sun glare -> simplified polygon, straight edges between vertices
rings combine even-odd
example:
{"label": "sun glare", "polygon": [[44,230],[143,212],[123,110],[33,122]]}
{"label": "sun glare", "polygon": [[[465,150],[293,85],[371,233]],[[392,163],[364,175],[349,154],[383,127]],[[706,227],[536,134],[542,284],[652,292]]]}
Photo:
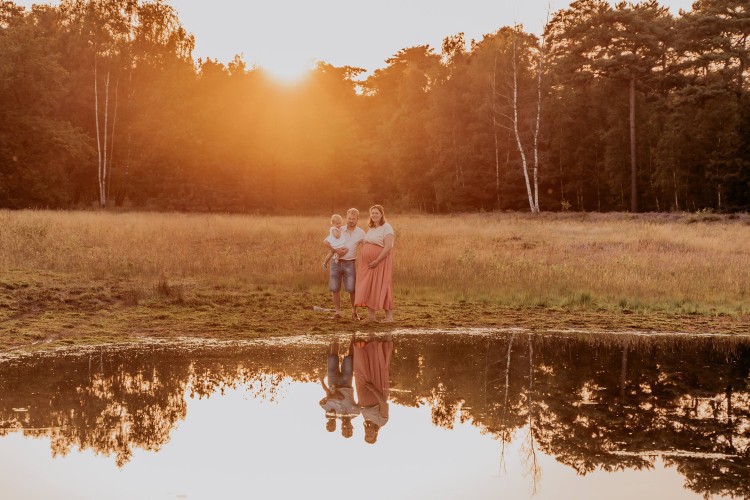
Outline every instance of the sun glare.
{"label": "sun glare", "polygon": [[305,78],[309,71],[313,69],[314,65],[314,61],[280,55],[272,61],[268,61],[260,64],[260,67],[268,73],[273,78],[284,83],[295,83]]}

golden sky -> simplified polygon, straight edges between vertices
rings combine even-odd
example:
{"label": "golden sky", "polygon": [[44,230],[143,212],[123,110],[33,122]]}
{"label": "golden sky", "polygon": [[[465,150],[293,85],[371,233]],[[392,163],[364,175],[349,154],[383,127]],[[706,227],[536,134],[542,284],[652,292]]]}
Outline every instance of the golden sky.
{"label": "golden sky", "polygon": [[[212,56],[228,62],[236,53],[242,53],[248,63],[262,66],[274,73],[290,77],[319,59],[337,66],[348,65],[362,67],[370,71],[385,66],[385,60],[401,49],[416,45],[428,44],[439,50],[443,38],[464,31],[467,40],[477,39],[506,25],[523,24],[527,31],[540,33],[547,17],[548,5],[552,12],[568,6],[568,0],[452,0],[381,0],[377,2],[350,0],[276,0],[272,1],[222,0],[203,1],[193,0],[172,0],[184,24],[196,37],[196,57]],[[692,0],[663,0],[661,4],[669,6],[675,14],[679,8],[689,9]]]}
{"label": "golden sky", "polygon": [[[171,0],[183,24],[196,38],[195,58],[215,57],[226,63],[236,54],[242,54],[249,65],[257,64],[282,77],[291,78],[320,60],[339,66],[347,65],[362,67],[369,71],[385,66],[385,60],[402,48],[428,43],[439,51],[442,38],[464,31],[467,40],[477,39],[506,25],[523,24],[527,31],[539,33],[547,16],[548,6],[552,12],[569,5],[567,0],[400,0],[359,1],[355,0]],[[661,0],[660,4],[669,6],[675,15],[679,8],[690,9],[691,0]],[[15,3],[29,6],[34,0],[22,0]]]}

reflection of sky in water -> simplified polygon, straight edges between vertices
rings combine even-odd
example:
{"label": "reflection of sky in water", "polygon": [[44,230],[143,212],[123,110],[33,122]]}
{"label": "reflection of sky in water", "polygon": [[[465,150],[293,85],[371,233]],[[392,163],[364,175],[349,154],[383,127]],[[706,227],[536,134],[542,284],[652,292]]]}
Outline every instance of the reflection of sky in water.
{"label": "reflection of sky in water", "polygon": [[[0,498],[332,498],[343,491],[361,498],[531,498],[679,498],[750,493],[750,343],[742,339],[584,335],[535,335],[519,332],[480,334],[397,335],[390,371],[390,418],[373,446],[365,443],[362,416],[353,419],[354,437],[328,432],[320,402],[324,390],[314,381],[324,373],[328,337],[310,337],[232,345],[144,346],[137,349],[92,350],[57,356],[37,356],[0,362]],[[529,458],[531,424],[537,468]],[[500,465],[504,439],[505,469]]]}
{"label": "reflection of sky in water", "polygon": [[[429,406],[414,408],[391,404],[391,417],[374,446],[363,442],[362,417],[354,419],[354,437],[343,439],[339,426],[334,434],[326,431],[324,414],[317,404],[323,392],[318,384],[293,382],[286,378],[276,402],[257,400],[243,387],[199,399],[187,397],[187,416],[171,431],[169,440],[157,453],[136,448],[130,461],[118,469],[112,457],[96,455],[90,450],[74,451],[64,457],[51,458],[48,438],[25,438],[18,432],[0,439],[0,482],[5,498],[270,498],[332,498],[347,491],[359,498],[531,498],[534,480],[523,460],[523,444],[528,428],[520,429],[505,449],[505,472],[500,471],[500,442],[466,422],[448,430],[432,426]],[[683,488],[684,478],[673,468],[664,468],[658,459],[653,470],[607,473],[598,471],[582,476],[537,449],[537,458],[541,473],[536,498],[695,498],[700,496]]]}

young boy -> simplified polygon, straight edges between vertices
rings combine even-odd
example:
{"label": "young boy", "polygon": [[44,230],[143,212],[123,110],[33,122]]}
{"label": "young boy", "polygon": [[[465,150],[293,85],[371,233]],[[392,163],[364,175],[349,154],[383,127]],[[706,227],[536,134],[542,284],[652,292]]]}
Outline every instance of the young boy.
{"label": "young boy", "polygon": [[342,217],[335,213],[331,218],[331,225],[328,236],[325,240],[331,245],[332,249],[328,253],[323,262],[323,268],[328,270],[328,264],[332,257],[336,263],[338,261],[338,255],[333,251],[345,246],[346,241],[344,233],[341,228],[343,221]]}

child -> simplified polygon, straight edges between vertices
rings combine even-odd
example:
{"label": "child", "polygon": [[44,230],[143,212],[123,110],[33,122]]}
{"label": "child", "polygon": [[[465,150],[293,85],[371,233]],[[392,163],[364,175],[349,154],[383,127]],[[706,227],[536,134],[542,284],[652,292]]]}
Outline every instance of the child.
{"label": "child", "polygon": [[342,217],[335,213],[331,218],[331,226],[328,237],[324,240],[330,244],[333,249],[326,256],[323,263],[323,268],[328,270],[328,264],[333,256],[334,262],[338,262],[338,255],[333,251],[345,246],[346,241],[344,233],[341,228],[343,221]]}

